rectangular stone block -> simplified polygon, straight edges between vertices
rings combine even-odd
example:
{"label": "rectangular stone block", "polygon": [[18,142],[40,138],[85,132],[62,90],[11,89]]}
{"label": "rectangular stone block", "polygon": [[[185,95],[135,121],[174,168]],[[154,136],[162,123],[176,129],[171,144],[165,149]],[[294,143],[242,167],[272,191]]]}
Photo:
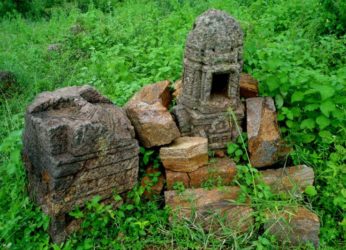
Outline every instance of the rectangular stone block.
{"label": "rectangular stone block", "polygon": [[185,219],[192,220],[201,224],[205,230],[217,230],[222,225],[230,227],[235,233],[242,233],[248,230],[253,224],[253,217],[252,215],[253,211],[249,204],[239,204],[235,202],[237,199],[240,191],[239,187],[222,187],[217,189],[207,190],[202,188],[194,189],[188,189],[181,193],[174,191],[165,191],[165,202],[172,210],[172,219]]}
{"label": "rectangular stone block", "polygon": [[267,212],[267,221],[264,226],[264,229],[277,238],[281,244],[288,244],[292,246],[299,246],[302,244],[310,242],[318,249],[319,244],[319,240],[320,224],[318,216],[304,207],[298,207],[296,208],[288,207],[278,212]]}
{"label": "rectangular stone block", "polygon": [[160,148],[160,158],[165,168],[172,171],[185,172],[191,172],[196,170],[204,165],[208,163],[208,139],[201,137],[180,137],[173,141],[173,143],[168,146]]}
{"label": "rectangular stone block", "polygon": [[300,165],[291,167],[275,169],[270,169],[262,171],[261,172],[264,182],[271,187],[272,192],[277,193],[283,192],[294,195],[294,196],[299,195],[303,193],[307,186],[313,185],[314,179],[314,173],[313,169],[305,165]]}
{"label": "rectangular stone block", "polygon": [[174,184],[178,182],[182,182],[187,189],[193,187],[195,188],[200,187],[204,184],[208,185],[207,182],[211,185],[217,186],[218,185],[229,185],[232,181],[236,173],[236,165],[231,159],[227,158],[220,159],[212,159],[215,160],[206,165],[194,171],[190,172],[178,172],[174,171],[166,170],[166,174],[167,188],[169,190],[173,189]]}

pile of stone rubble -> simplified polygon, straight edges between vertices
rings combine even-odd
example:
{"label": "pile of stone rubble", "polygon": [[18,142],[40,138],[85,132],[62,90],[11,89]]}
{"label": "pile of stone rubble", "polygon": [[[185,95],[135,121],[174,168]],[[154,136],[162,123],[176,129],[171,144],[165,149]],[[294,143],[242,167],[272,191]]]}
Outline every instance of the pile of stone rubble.
{"label": "pile of stone rubble", "polygon": [[[254,78],[242,72],[242,57],[243,35],[239,24],[224,11],[210,10],[198,17],[187,39],[184,60],[184,73],[182,79],[173,84],[174,93],[169,80],[147,85],[137,92],[123,108],[118,107],[90,86],[70,87],[40,94],[27,109],[25,121],[23,158],[28,175],[30,195],[52,219],[50,233],[54,241],[61,242],[77,227],[76,222],[67,215],[76,206],[83,207],[84,203],[95,195],[99,195],[103,202],[118,206],[122,202],[114,202],[112,198],[114,193],[120,194],[126,200],[126,193],[137,184],[139,167],[139,145],[159,151],[164,171],[148,167],[141,185],[146,186],[150,174],[159,174],[158,181],[152,188],[152,192],[144,194],[149,198],[154,194],[164,194],[166,205],[170,206],[179,219],[193,219],[201,223],[207,231],[219,227],[218,220],[214,220],[215,215],[221,216],[225,224],[238,233],[244,233],[254,225],[253,211],[250,199],[240,204],[236,202],[241,188],[231,185],[236,173],[236,164],[224,154],[227,144],[237,138],[242,130],[248,134],[248,149],[251,165],[260,169],[264,182],[270,186],[273,193],[286,193],[300,196],[306,187],[313,184],[314,174],[312,169],[304,165],[281,168],[270,168],[285,158],[288,151],[280,137],[274,102],[271,97],[258,97],[258,84]],[[309,241],[318,247],[319,219],[314,213],[303,207],[287,208],[281,212],[269,211],[264,228],[282,241],[288,240],[295,245]],[[177,191],[173,188],[178,183],[185,187],[185,191]],[[209,181],[218,188],[202,188]],[[209,159],[210,152],[214,152],[216,158]],[[172,105],[174,99],[177,105]]]}

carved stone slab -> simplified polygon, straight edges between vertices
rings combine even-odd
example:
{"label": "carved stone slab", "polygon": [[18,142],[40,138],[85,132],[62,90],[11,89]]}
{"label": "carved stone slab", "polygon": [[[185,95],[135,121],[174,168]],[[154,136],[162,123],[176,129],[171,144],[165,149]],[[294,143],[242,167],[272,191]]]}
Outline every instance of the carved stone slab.
{"label": "carved stone slab", "polygon": [[67,221],[67,213],[77,206],[83,206],[86,201],[98,194],[102,200],[110,199],[114,192],[121,194],[132,188],[137,183],[138,167],[138,143],[134,136],[134,129],[122,109],[117,107],[90,86],[68,87],[51,92],[42,92],[27,109],[25,117],[25,128],[23,136],[24,145],[23,156],[29,180],[29,191],[32,198],[40,205],[44,212],[52,217],[51,232],[54,241],[58,242],[63,241],[66,236]]}

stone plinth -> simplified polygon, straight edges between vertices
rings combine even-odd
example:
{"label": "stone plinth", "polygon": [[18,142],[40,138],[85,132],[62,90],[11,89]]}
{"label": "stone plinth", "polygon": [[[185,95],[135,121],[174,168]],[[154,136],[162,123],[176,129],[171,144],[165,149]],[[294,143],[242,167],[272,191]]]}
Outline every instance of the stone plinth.
{"label": "stone plinth", "polygon": [[229,185],[232,181],[236,174],[236,166],[234,162],[228,158],[223,158],[219,159],[216,159],[204,166],[194,171],[190,172],[178,172],[174,171],[166,170],[166,174],[167,188],[169,190],[173,189],[175,183],[179,182],[183,183],[186,188],[195,187],[193,188],[201,187],[205,184],[206,185],[211,185],[215,186],[220,185]]}
{"label": "stone plinth", "polygon": [[239,187],[222,187],[222,188],[210,190],[206,190],[201,188],[195,189],[188,189],[181,193],[174,191],[165,191],[165,201],[168,206],[172,208],[172,215],[178,219],[189,219],[202,224],[204,229],[213,231],[218,229],[222,225],[229,227],[236,233],[241,233],[246,231],[253,225],[252,208],[247,204],[237,204],[234,202],[237,198],[240,191]]}
{"label": "stone plinth", "polygon": [[165,168],[172,171],[185,172],[191,172],[196,170],[204,165],[208,163],[208,148],[207,139],[202,137],[180,137],[173,141],[171,145],[164,147],[160,148],[160,158]]}
{"label": "stone plinth", "polygon": [[137,183],[138,167],[138,143],[134,136],[134,130],[123,110],[114,105],[90,86],[69,87],[50,92],[45,92],[39,95],[27,109],[25,120],[25,128],[23,138],[24,143],[23,156],[29,180],[29,192],[31,196],[41,207],[45,213],[52,217],[51,234],[54,241],[59,242],[64,240],[67,234],[67,213],[77,206],[83,206],[85,202],[98,194],[102,200],[112,200],[114,192],[121,194],[132,188]]}

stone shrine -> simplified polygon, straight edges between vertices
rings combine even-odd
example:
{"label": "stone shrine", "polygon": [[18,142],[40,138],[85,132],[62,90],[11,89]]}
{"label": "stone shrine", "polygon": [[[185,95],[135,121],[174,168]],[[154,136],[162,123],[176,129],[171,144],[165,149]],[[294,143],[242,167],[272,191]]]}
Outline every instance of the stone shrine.
{"label": "stone shrine", "polygon": [[239,89],[239,80],[243,62],[242,56],[243,44],[243,33],[238,23],[230,16],[225,12],[217,10],[209,10],[198,17],[187,39],[184,58],[184,70],[182,82],[182,91],[177,101],[177,105],[173,111],[177,121],[180,130],[183,136],[200,136],[208,138],[209,144],[209,149],[220,149],[225,148],[227,143],[234,139],[238,134],[234,122],[232,122],[228,113],[230,107],[235,114],[239,124],[244,116],[244,108],[240,100]]}
{"label": "stone shrine", "polygon": [[29,180],[29,191],[31,196],[41,207],[43,211],[51,217],[50,234],[55,242],[60,242],[64,240],[74,225],[68,215],[71,210],[78,206],[82,207],[86,201],[97,195],[101,197],[101,201],[115,204],[113,197],[114,193],[122,194],[129,190],[137,183],[138,171],[138,155],[139,149],[133,127],[122,109],[117,107],[91,87],[85,86],[81,87],[68,87],[51,92],[42,92],[28,108],[25,117],[25,129],[23,137],[24,144],[23,157]]}

